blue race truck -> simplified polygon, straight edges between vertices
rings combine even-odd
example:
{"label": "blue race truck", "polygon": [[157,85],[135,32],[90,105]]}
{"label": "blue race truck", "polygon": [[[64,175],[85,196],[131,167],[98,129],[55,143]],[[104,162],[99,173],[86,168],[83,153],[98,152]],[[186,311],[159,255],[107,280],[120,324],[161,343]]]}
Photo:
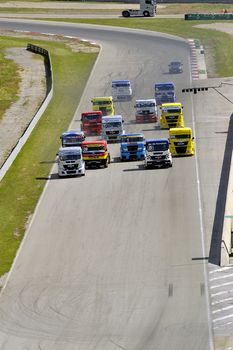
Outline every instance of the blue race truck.
{"label": "blue race truck", "polygon": [[72,130],[64,132],[63,132],[60,137],[61,141],[62,147],[69,147],[80,146],[81,144],[85,139],[85,135],[83,131],[77,131]]}
{"label": "blue race truck", "polygon": [[143,160],[145,157],[145,151],[146,153],[145,144],[145,139],[143,134],[141,133],[130,133],[123,135],[121,138],[120,151],[120,155],[121,161],[132,160]]}
{"label": "blue race truck", "polygon": [[163,103],[172,102],[176,102],[175,84],[172,82],[163,82],[161,83],[156,83],[154,87],[155,89],[155,97],[157,104],[157,105],[161,105]]}

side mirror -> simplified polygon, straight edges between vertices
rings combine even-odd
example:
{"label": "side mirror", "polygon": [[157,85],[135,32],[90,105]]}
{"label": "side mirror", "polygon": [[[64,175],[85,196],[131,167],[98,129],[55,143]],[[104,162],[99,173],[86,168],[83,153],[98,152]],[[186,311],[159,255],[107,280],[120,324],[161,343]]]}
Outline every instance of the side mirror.
{"label": "side mirror", "polygon": [[124,123],[124,120],[122,120],[122,123]]}
{"label": "side mirror", "polygon": [[192,141],[193,140],[196,138],[192,137]]}

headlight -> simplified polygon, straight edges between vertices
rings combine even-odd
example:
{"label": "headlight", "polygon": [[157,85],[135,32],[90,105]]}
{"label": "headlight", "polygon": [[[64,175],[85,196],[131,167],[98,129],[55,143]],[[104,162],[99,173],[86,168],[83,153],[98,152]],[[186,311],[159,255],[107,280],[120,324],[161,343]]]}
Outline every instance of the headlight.
{"label": "headlight", "polygon": [[151,156],[149,155],[148,154],[146,158],[149,160],[151,159]]}

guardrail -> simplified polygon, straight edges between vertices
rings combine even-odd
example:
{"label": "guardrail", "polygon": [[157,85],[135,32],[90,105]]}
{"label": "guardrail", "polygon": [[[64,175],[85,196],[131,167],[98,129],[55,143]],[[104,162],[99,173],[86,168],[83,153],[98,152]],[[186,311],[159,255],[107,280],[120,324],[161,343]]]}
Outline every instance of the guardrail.
{"label": "guardrail", "polygon": [[15,146],[6,160],[0,169],[0,181],[1,181],[21,150],[24,145],[28,139],[32,131],[46,109],[53,95],[53,82],[52,65],[50,55],[48,50],[32,44],[27,44],[27,50],[44,56],[44,60],[46,73],[46,94],[45,98],[42,102],[38,110],[25,130]]}
{"label": "guardrail", "polygon": [[232,20],[233,18],[233,13],[211,13],[213,14],[205,13],[188,13],[190,14],[185,14],[184,17],[185,20]]}

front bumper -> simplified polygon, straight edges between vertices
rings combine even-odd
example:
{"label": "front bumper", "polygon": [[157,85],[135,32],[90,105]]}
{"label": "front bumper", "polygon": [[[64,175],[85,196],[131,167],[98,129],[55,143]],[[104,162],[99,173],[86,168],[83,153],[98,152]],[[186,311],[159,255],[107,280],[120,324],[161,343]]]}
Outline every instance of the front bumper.
{"label": "front bumper", "polygon": [[136,122],[156,122],[158,121],[158,117],[157,114],[139,114],[141,115],[137,114],[139,115],[136,114]]}
{"label": "front bumper", "polygon": [[122,161],[133,160],[141,160],[145,159],[145,154],[142,152],[136,152],[132,153],[126,152],[122,152],[121,155],[121,159]]}

